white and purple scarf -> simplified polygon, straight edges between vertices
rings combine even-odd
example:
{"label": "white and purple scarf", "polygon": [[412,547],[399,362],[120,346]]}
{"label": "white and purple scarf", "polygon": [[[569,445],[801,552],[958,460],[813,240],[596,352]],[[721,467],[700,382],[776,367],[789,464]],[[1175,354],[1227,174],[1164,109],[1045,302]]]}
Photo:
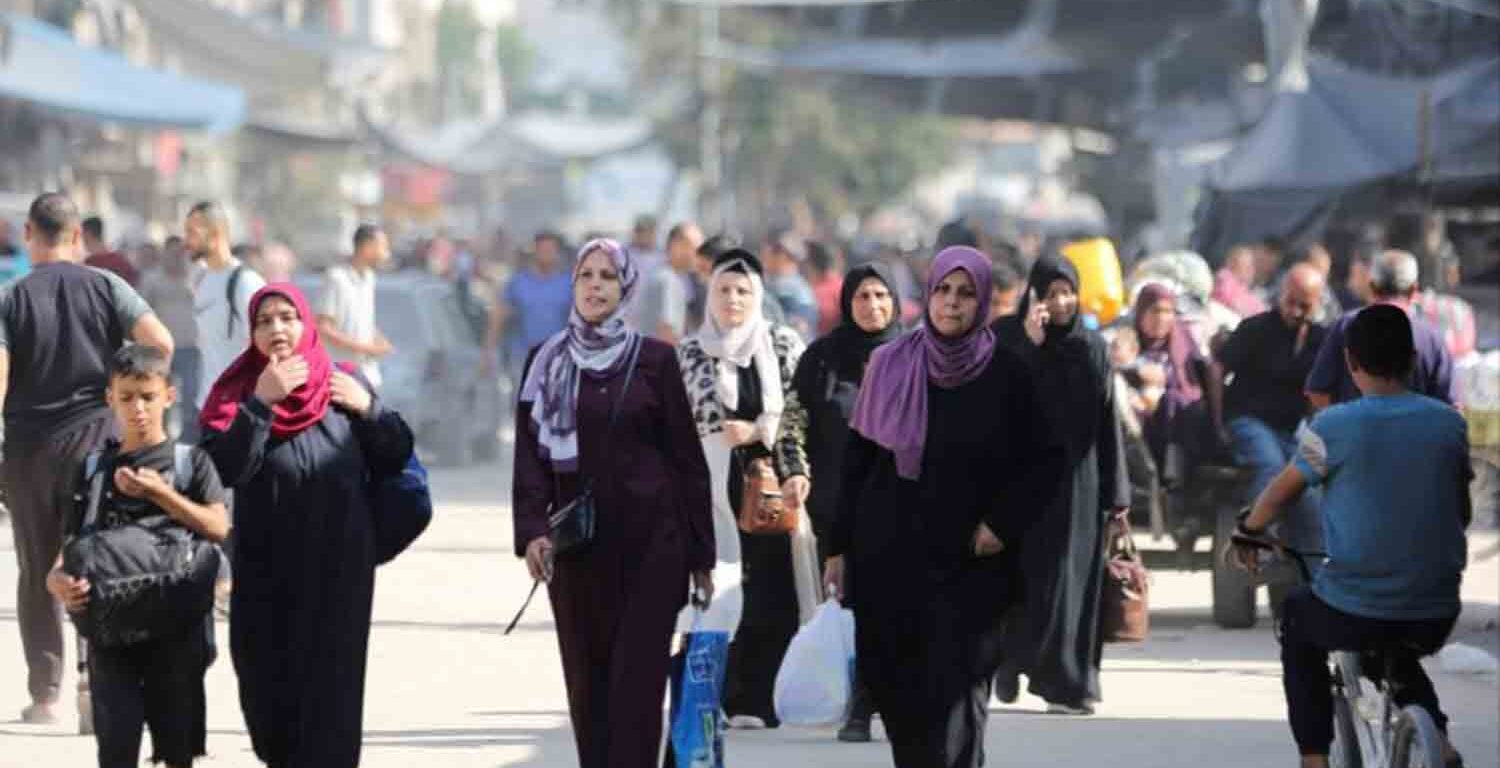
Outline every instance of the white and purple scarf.
{"label": "white and purple scarf", "polygon": [[543,343],[536,354],[521,390],[520,402],[532,404],[531,417],[538,429],[540,454],[560,471],[575,471],[578,463],[577,406],[581,375],[584,370],[599,378],[608,377],[622,370],[642,340],[640,334],[626,323],[636,299],[640,275],[634,258],[628,249],[612,239],[602,238],[589,241],[579,251],[573,274],[575,284],[579,269],[591,252],[600,251],[607,255],[618,272],[622,290],[620,303],[609,316],[597,324],[591,324],[582,317],[575,301],[567,327]]}

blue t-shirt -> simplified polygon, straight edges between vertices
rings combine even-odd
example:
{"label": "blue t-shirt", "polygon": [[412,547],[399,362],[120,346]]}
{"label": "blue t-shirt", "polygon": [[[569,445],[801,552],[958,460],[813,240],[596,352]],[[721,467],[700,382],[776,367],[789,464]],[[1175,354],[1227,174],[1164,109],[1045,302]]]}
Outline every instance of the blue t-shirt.
{"label": "blue t-shirt", "polygon": [[512,359],[521,361],[530,350],[566,327],[573,303],[572,280],[567,271],[560,270],[549,275],[540,275],[529,269],[515,273],[505,288],[503,300],[511,309],[511,327],[509,351]]}
{"label": "blue t-shirt", "polygon": [[[1422,318],[1411,316],[1409,310],[1417,359],[1409,384],[1411,391],[1450,403],[1454,403],[1453,382],[1453,360],[1440,334]],[[1341,316],[1329,330],[1319,350],[1305,385],[1308,391],[1330,395],[1335,403],[1349,402],[1361,396],[1344,360],[1345,336],[1348,328],[1360,310],[1354,310]]]}
{"label": "blue t-shirt", "polygon": [[1322,521],[1328,561],[1314,579],[1313,591],[1330,606],[1357,616],[1397,620],[1447,618],[1460,611],[1460,579],[1467,560],[1463,508],[1471,474],[1466,422],[1455,409],[1423,395],[1406,394],[1366,397],[1326,409],[1300,431],[1294,465],[1309,485],[1323,485]]}

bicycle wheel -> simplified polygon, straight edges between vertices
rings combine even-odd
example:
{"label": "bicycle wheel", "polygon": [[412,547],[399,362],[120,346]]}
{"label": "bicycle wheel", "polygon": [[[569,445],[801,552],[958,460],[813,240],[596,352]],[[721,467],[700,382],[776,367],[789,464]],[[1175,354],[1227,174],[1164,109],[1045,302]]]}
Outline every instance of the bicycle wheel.
{"label": "bicycle wheel", "polygon": [[1430,715],[1423,708],[1414,705],[1403,708],[1398,715],[1392,740],[1389,765],[1393,768],[1442,768],[1442,738]]}
{"label": "bicycle wheel", "polygon": [[1358,739],[1353,713],[1347,699],[1336,695],[1334,699],[1334,738],[1329,757],[1330,768],[1363,768],[1363,759]]}

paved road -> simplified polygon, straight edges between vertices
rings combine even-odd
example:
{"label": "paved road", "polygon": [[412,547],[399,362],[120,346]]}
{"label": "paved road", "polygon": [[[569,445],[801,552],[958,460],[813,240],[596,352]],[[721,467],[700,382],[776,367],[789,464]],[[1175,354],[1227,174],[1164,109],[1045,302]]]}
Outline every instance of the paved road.
{"label": "paved road", "polygon": [[[379,573],[367,699],[364,765],[373,768],[503,766],[561,767],[575,765],[551,617],[540,599],[513,636],[500,634],[528,588],[523,567],[511,557],[511,531],[505,505],[505,471],[492,467],[433,473],[441,504],[436,522],[416,548]],[[1025,697],[1015,707],[995,704],[987,741],[992,766],[1113,766],[1257,768],[1296,763],[1285,723],[1275,643],[1265,619],[1256,630],[1227,632],[1213,628],[1208,618],[1208,575],[1158,572],[1154,582],[1154,631],[1147,644],[1107,648],[1103,680],[1105,700],[1095,718],[1062,718],[1040,714],[1041,702]],[[73,721],[49,728],[21,725],[15,720],[26,699],[14,608],[15,564],[8,533],[0,533],[0,768],[92,765],[93,740],[73,735]],[[886,744],[842,745],[832,741],[832,729],[784,729],[729,736],[730,761],[735,767],[836,768],[890,765]],[[1495,678],[1437,674],[1437,687],[1454,718],[1453,731],[1472,768],[1500,768],[1500,689]],[[1465,585],[1466,611],[1458,639],[1500,651],[1500,564],[1493,532],[1474,536],[1475,560]],[[232,667],[223,657],[208,674],[211,758],[199,764],[217,768],[255,767],[238,709]]]}

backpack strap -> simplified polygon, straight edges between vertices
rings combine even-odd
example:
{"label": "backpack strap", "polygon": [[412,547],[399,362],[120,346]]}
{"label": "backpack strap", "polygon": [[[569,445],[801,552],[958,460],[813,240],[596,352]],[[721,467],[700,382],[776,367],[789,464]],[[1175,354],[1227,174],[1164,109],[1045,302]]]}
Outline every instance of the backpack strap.
{"label": "backpack strap", "polygon": [[103,450],[94,450],[87,454],[84,461],[84,478],[87,489],[86,505],[84,511],[84,516],[80,524],[80,531],[87,530],[97,525],[106,474],[102,469]]}
{"label": "backpack strap", "polygon": [[242,274],[248,267],[242,263],[233,268],[226,285],[226,300],[228,305],[226,338],[231,338],[234,332],[235,322],[239,312],[236,301],[237,290]]}
{"label": "backpack strap", "polygon": [[183,493],[190,482],[193,474],[193,446],[186,444],[179,443],[174,445],[173,486],[179,493]]}

